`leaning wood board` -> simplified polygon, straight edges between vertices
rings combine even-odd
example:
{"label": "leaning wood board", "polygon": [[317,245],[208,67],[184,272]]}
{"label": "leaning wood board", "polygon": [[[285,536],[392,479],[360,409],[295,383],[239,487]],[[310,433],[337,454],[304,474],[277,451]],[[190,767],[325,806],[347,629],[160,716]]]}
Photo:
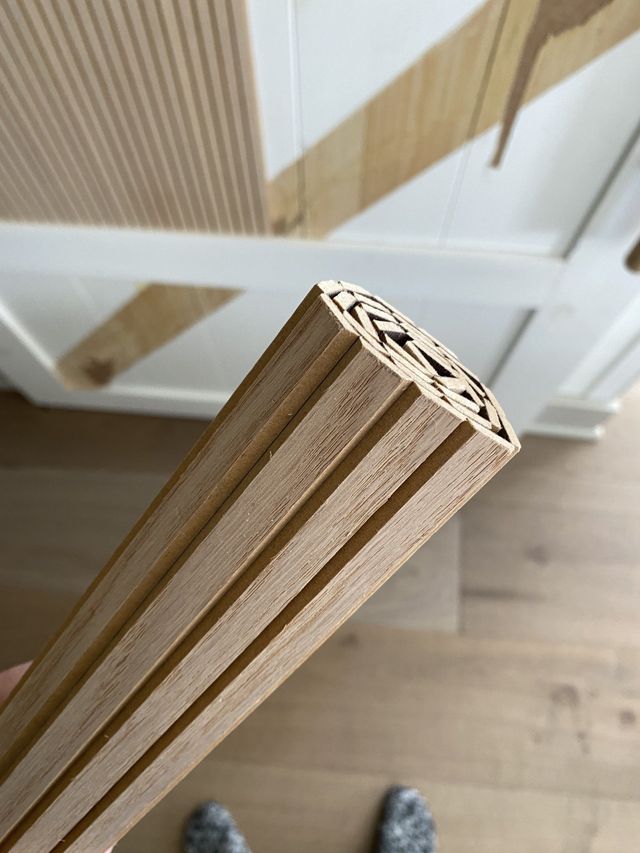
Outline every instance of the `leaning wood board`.
{"label": "leaning wood board", "polygon": [[101,851],[119,838],[274,689],[519,449],[518,441],[491,392],[444,347],[390,305],[351,284],[325,282],[315,286],[91,586],[0,713],[0,850]]}

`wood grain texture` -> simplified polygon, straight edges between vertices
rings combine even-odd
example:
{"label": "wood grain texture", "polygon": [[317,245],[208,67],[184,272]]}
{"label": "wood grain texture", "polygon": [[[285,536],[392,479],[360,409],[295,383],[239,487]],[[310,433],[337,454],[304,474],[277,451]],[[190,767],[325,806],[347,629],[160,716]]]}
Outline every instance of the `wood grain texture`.
{"label": "wood grain texture", "polygon": [[[314,289],[163,494],[181,516],[192,499],[217,435],[220,439],[234,427],[242,433],[251,419],[240,405],[244,398],[256,406],[261,392],[274,406],[286,395],[287,415],[282,429],[275,434],[267,421],[261,456],[252,458],[234,434],[234,440],[248,465],[241,480],[227,455],[227,496],[208,497],[208,516],[200,528],[174,530],[182,551],[161,531],[165,550],[174,552],[173,561],[149,560],[150,547],[158,544],[158,518],[163,510],[162,494],[103,573],[7,708],[23,702],[30,686],[50,677],[52,662],[65,683],[36,713],[5,761],[0,789],[0,832],[4,848],[96,850],[113,841],[234,727],[516,452],[519,446],[496,401],[452,353],[383,301],[355,286],[328,281]],[[57,643],[78,627],[93,644],[64,678]],[[331,346],[321,351],[325,373],[307,359],[297,361],[327,328],[332,331]],[[295,403],[282,363],[292,359],[298,384],[307,383],[308,397]],[[82,612],[94,600],[91,624],[101,621],[105,626],[102,638],[89,630]],[[181,502],[175,497],[177,482],[182,485]],[[315,312],[313,325],[305,328],[305,320]]]}
{"label": "wood grain texture", "polygon": [[308,770],[374,774],[394,781],[424,774],[432,781],[516,790],[535,790],[571,796],[599,797],[637,802],[638,758],[640,754],[640,727],[624,722],[640,712],[639,652],[637,648],[524,642],[403,631],[351,622],[331,644],[331,652],[322,650],[214,753],[214,760],[241,760],[244,764]]}
{"label": "wood grain texture", "polygon": [[[310,237],[326,234],[500,121],[504,121],[502,148],[512,130],[518,110],[635,32],[640,26],[640,6],[621,0],[581,0],[544,4],[556,12],[538,12],[539,0],[490,0],[452,33],[428,50],[421,58],[274,178],[269,189],[270,215],[275,229],[282,233],[294,228]],[[305,189],[297,193],[298,183]]]}
{"label": "wood grain texture", "polygon": [[[214,796],[229,808],[252,850],[268,853],[372,853],[384,794],[399,779],[425,793],[436,820],[440,848],[448,853],[584,853],[636,853],[636,841],[640,827],[640,810],[636,802],[598,797],[453,782],[430,772],[430,754],[436,746],[431,717],[419,746],[424,765],[417,771],[374,771],[308,767],[293,761],[286,767],[247,760],[251,750],[241,731],[224,741],[235,746],[234,754],[219,758],[216,751],[197,768],[118,844],[119,853],[138,853],[143,850],[171,853],[179,848],[182,826],[195,804]],[[389,670],[372,664],[389,636],[383,628],[363,634],[344,628],[313,657],[325,657],[336,696],[341,697],[340,711],[309,737],[312,749],[332,752],[335,729],[351,719],[355,727],[363,715],[374,713],[378,724],[377,731],[350,744],[345,737],[342,745],[356,760],[360,750],[374,751],[398,722],[398,718],[384,712],[384,703],[375,697],[369,706],[350,690],[349,682],[342,678],[337,682],[331,665],[349,656],[354,637],[366,642],[370,653],[365,663],[371,679],[393,677],[394,661],[381,652]],[[304,707],[294,701],[278,708],[286,714],[280,727],[303,734],[305,718],[318,715],[311,704]],[[464,735],[471,751],[478,748],[483,727],[481,707],[476,707],[478,725],[473,731],[461,727],[445,732],[453,741]],[[410,633],[392,646],[394,654],[408,656],[417,663],[423,644],[413,647]],[[423,670],[426,685],[436,692],[439,688],[437,678]],[[406,718],[414,707],[410,691],[405,691]],[[268,700],[250,719],[262,717],[273,700]],[[293,675],[296,687],[301,693],[307,680]],[[426,706],[432,701],[427,689],[419,694]],[[265,713],[265,727],[270,730],[271,713]],[[458,702],[451,693],[452,708]],[[444,721],[445,711],[435,719]],[[414,721],[420,726],[419,710]]]}
{"label": "wood grain texture", "polygon": [[164,735],[67,837],[60,848],[78,851],[99,848],[118,823],[125,832],[140,813],[135,804],[144,798],[150,806],[246,716],[259,701],[271,692],[331,634],[426,538],[438,529],[455,510],[459,500],[460,476],[474,493],[506,461],[498,445],[492,445],[494,457],[488,462],[483,439],[478,432],[468,439],[465,433],[456,432],[404,484],[387,504],[376,513],[352,541],[336,555],[241,656],[235,666],[223,673]]}
{"label": "wood grain texture", "polygon": [[66,0],[52,4],[35,0],[4,0],[0,5],[0,88],[4,102],[0,152],[0,170],[4,178],[0,215],[5,219],[251,233],[267,231],[260,139],[255,112],[252,64],[244,3],[225,0],[162,1],[157,3],[140,3]]}
{"label": "wood grain texture", "polygon": [[[417,630],[407,609],[409,631],[358,622],[359,611],[118,843],[122,853],[176,853],[185,819],[196,804],[213,798],[228,806],[252,849],[261,853],[370,853],[381,801],[388,786],[401,782],[419,787],[433,808],[442,849],[450,853],[584,853],[636,853],[640,814],[637,794],[640,756],[639,620],[623,618],[620,604],[630,613],[629,592],[614,594],[618,582],[626,583],[636,569],[611,573],[607,537],[593,535],[588,569],[593,595],[580,620],[577,602],[583,602],[581,529],[564,519],[589,512],[593,530],[613,524],[621,541],[631,537],[638,524],[640,474],[635,444],[640,424],[640,393],[627,397],[599,443],[528,438],[519,456],[428,543],[427,549],[459,526],[467,583],[474,583],[474,556],[489,541],[467,517],[483,517],[495,531],[499,516],[506,527],[526,510],[557,509],[548,523],[555,540],[549,555],[555,571],[565,575],[561,602],[530,597],[524,617],[513,591],[515,574],[544,594],[544,567],[525,557],[519,525],[492,580],[491,617],[478,619],[467,598],[461,636]],[[203,426],[175,419],[39,409],[0,394],[0,464],[22,479],[19,502],[0,536],[0,667],[26,659],[58,624],[75,596],[52,591],[43,557],[52,542],[70,571],[74,559],[81,583],[126,531],[127,519],[115,502],[130,499],[128,485],[142,474],[168,474]],[[85,520],[91,530],[73,524],[86,483],[90,483]],[[368,601],[385,594],[421,551]],[[53,541],[44,521],[49,510],[59,531]],[[59,506],[62,480],[72,495],[68,506]],[[20,586],[21,568],[28,568],[34,584]],[[584,752],[576,732],[584,730],[591,750]],[[37,507],[37,518],[30,523],[29,502]],[[105,489],[105,503],[99,503],[101,482]]]}
{"label": "wood grain texture", "polygon": [[[102,577],[109,575],[109,590],[102,589],[99,578],[75,613],[73,625],[64,626],[45,651],[47,666],[35,662],[29,682],[23,682],[10,705],[0,712],[0,753],[8,763],[23,746],[19,733],[26,742],[71,685],[77,681],[108,642],[109,637],[141,603],[152,586],[161,577],[281,431],[321,379],[325,377],[352,343],[353,337],[322,311],[316,293],[303,303],[198,442],[105,567]],[[279,386],[262,381],[265,371],[279,376]],[[120,613],[118,624],[111,623],[114,612]]]}
{"label": "wood grain texture", "polygon": [[241,291],[233,288],[188,286],[151,283],[142,287],[136,295],[60,358],[57,364],[57,374],[68,388],[96,388],[108,384],[114,377],[220,308],[239,295]]}

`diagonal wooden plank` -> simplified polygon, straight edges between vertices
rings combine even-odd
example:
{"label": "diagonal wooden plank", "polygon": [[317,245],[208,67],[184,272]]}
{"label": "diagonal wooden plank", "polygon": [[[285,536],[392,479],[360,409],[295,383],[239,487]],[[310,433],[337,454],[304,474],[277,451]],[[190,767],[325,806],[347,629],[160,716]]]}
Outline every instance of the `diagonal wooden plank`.
{"label": "diagonal wooden plank", "polygon": [[[499,165],[518,113],[523,101],[538,59],[547,43],[567,33],[585,26],[594,15],[611,4],[612,0],[539,0],[534,16],[526,33],[526,37],[520,48],[518,62],[505,104],[501,130],[492,165]],[[517,32],[511,33],[511,24],[517,24],[519,33],[524,30],[520,25],[523,15],[527,16],[531,5],[512,3],[505,38],[510,39],[513,35],[517,44]],[[563,54],[569,46],[563,43]],[[551,61],[556,61],[559,57],[555,55]],[[546,63],[552,58],[547,56]]]}
{"label": "diagonal wooden plank", "polygon": [[241,291],[233,288],[219,287],[201,287],[152,283],[143,287],[140,292],[63,356],[57,363],[57,372],[64,384],[71,388],[95,388],[108,384],[113,377],[163,345],[205,317],[211,314],[236,297]]}
{"label": "diagonal wooden plank", "polygon": [[[426,52],[418,61],[308,150],[274,179],[269,189],[272,227],[281,234],[299,229],[311,237],[326,234],[504,118],[506,142],[519,108],[582,68],[640,28],[640,4],[617,0],[576,0],[552,4],[563,9],[562,24],[553,23],[559,15],[544,18],[540,0],[490,0],[456,30]],[[298,199],[296,174],[303,173],[304,199]],[[529,62],[530,45],[541,42]],[[536,34],[542,20],[543,36]]]}
{"label": "diagonal wooden plank", "polygon": [[[270,187],[271,218],[275,230],[287,233],[297,226],[309,236],[321,236],[341,224],[431,164],[460,146],[468,136],[470,120],[479,96],[481,83],[495,37],[504,0],[490,0],[457,30],[427,51],[423,56],[361,108],[352,114],[276,177]],[[297,198],[298,183],[304,187],[303,198]],[[303,180],[296,181],[299,172]]]}

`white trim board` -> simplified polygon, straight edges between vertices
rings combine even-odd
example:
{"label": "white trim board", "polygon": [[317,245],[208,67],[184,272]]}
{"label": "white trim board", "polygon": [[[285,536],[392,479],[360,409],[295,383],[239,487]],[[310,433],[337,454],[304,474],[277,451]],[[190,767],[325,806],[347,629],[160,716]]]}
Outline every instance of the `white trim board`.
{"label": "white trim board", "polygon": [[243,237],[209,234],[0,223],[0,270],[45,275],[70,275],[200,285],[237,286],[248,289],[292,292],[302,297],[314,282],[325,279],[341,279],[356,282],[392,301],[417,297],[453,303],[508,305],[535,308],[547,303],[565,264],[560,259],[526,255],[358,245],[284,238]]}
{"label": "white trim board", "polygon": [[602,402],[577,398],[565,398],[559,397],[552,400],[544,409],[529,428],[526,433],[539,436],[579,440],[598,440],[604,432],[604,424],[610,417],[618,412],[620,407],[618,401]]}
{"label": "white trim board", "polygon": [[507,412],[512,413],[512,422],[517,432],[533,425],[538,416],[598,340],[615,324],[634,302],[638,293],[638,275],[627,270],[624,261],[630,246],[634,244],[640,219],[640,136],[636,135],[611,182],[568,258],[558,285],[547,304],[534,313],[492,382],[494,392]]}

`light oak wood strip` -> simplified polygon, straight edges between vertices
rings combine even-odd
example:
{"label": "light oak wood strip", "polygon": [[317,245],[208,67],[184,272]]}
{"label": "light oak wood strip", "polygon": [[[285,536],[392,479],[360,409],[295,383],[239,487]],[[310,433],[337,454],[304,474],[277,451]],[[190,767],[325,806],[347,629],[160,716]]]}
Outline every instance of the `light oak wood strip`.
{"label": "light oak wood strip", "polygon": [[[52,206],[60,218],[95,220],[100,225],[103,221],[102,214],[95,205],[92,189],[87,185],[83,174],[77,174],[78,165],[84,162],[82,152],[68,152],[66,139],[57,117],[52,111],[50,100],[42,92],[40,80],[24,59],[24,45],[19,32],[5,8],[0,5],[0,36],[3,46],[0,56],[0,85],[6,106],[3,124],[7,138],[4,149],[8,153],[18,151],[24,154],[25,178],[34,188],[35,197],[42,199],[42,212],[39,218],[45,217]],[[78,199],[70,198],[68,188],[74,181],[82,187],[82,194]],[[5,167],[11,170],[12,163],[4,157]]]}
{"label": "light oak wood strip", "polygon": [[[463,423],[397,491],[392,498],[325,567],[224,675],[219,678],[165,735],[58,847],[62,850],[98,849],[105,837],[114,838],[114,823],[120,823],[123,832],[138,816],[143,797],[149,806],[171,785],[245,717],[258,702],[271,691],[352,613],[409,555],[454,512],[463,498],[461,492],[471,487],[471,494],[496,471],[512,452],[507,445],[502,446]],[[162,771],[171,763],[172,774]]]}
{"label": "light oak wood strip", "polygon": [[[268,653],[274,676],[305,658],[304,638],[315,633],[303,624],[299,656],[277,643],[296,615],[312,601],[307,617],[313,627],[325,625],[329,634],[339,623],[321,593],[339,575],[346,574],[349,593],[338,585],[339,604],[353,609],[385,579],[369,570],[373,561],[389,573],[519,449],[506,419],[495,430],[481,405],[471,421],[466,398],[445,400],[446,380],[459,370],[455,358],[432,340],[428,342],[441,359],[441,371],[420,376],[416,361],[413,381],[387,344],[414,340],[420,350],[429,337],[387,306],[391,321],[374,317],[362,324],[362,289],[330,281],[313,290],[306,301],[316,302],[319,291],[323,316],[358,334],[355,342],[258,461],[164,575],[158,578],[135,612],[107,614],[117,626],[102,652],[97,646],[85,672],[49,705],[49,714],[3,775],[0,803],[0,831],[7,849],[23,850],[66,843],[77,820],[86,821],[121,786],[128,787],[149,755],[204,704],[207,708],[230,683],[245,702],[243,683],[257,654]],[[221,738],[247,712],[231,700]],[[357,554],[364,590],[343,569]],[[270,681],[259,679],[251,705],[265,697]],[[134,791],[138,815],[149,802]],[[220,671],[210,670],[213,650],[220,655]],[[345,311],[344,291],[356,297],[350,311]],[[105,572],[103,587],[109,593],[110,572]]]}
{"label": "light oak wood strip", "polygon": [[[98,797],[105,794],[132,765],[201,694],[319,571],[324,561],[342,548],[356,529],[384,503],[390,490],[397,488],[423,458],[431,453],[447,430],[452,430],[460,422],[410,388],[372,429],[254,563],[245,572],[142,689],[107,728],[102,730],[89,748],[39,804],[30,825],[19,841],[8,841],[18,850],[44,844],[44,831],[48,845],[63,837],[67,827],[83,817]],[[10,780],[3,793],[12,798]],[[50,751],[43,742],[39,749]]]}
{"label": "light oak wood strip", "polygon": [[[174,853],[186,817],[195,804],[214,797],[229,807],[253,849],[271,853],[297,853],[301,850],[369,853],[381,798],[390,783],[417,784],[431,802],[443,847],[456,853],[536,853],[585,847],[587,837],[596,853],[636,853],[638,737],[638,663],[629,648],[609,649],[607,629],[593,628],[586,647],[567,646],[544,639],[517,642],[509,636],[509,601],[504,598],[499,640],[393,630],[355,623],[358,613],[127,835],[117,850]],[[37,409],[22,403],[31,414],[26,422],[3,408],[0,412],[0,462],[27,465],[32,446],[35,464],[55,467],[56,453],[68,483],[80,505],[83,473],[92,467],[91,438],[96,437],[90,493],[98,499],[102,470],[107,476],[106,526],[115,542],[128,522],[115,506],[120,492],[128,500],[126,472],[169,470],[196,435],[197,421],[182,430],[177,420]],[[624,539],[635,523],[628,510],[639,505],[640,457],[634,452],[640,397],[633,395],[609,423],[604,439],[597,444],[528,438],[523,452],[475,498],[470,509],[500,500],[500,514],[508,527],[511,510],[558,505],[559,510],[592,512],[594,527],[605,527],[610,513],[626,512],[629,528],[619,530]],[[16,589],[13,575],[23,563],[22,545],[36,569],[49,540],[39,540],[48,484],[26,470],[23,519],[11,545],[17,515],[0,527],[16,559],[1,559],[0,642],[4,667],[27,658],[56,626],[73,601],[43,588]],[[78,553],[80,576],[97,568],[98,545],[72,526],[73,518],[58,517],[66,529],[70,560],[74,556],[76,535],[82,536]],[[577,688],[580,715],[574,726],[571,706],[552,703],[550,694],[561,685]],[[582,720],[590,720],[591,753],[583,758],[575,731]],[[570,553],[576,527],[562,522],[562,513],[552,522]],[[558,709],[540,744],[532,738],[551,707]],[[598,613],[614,625],[613,596],[599,602]],[[460,520],[465,543],[465,509],[428,542],[427,548]],[[637,646],[638,625],[629,623],[624,644]],[[552,637],[564,614],[547,610]],[[509,561],[503,564],[503,585],[520,566]],[[537,788],[542,765],[555,787]],[[409,561],[374,597],[382,596],[410,565]],[[29,528],[28,501],[42,508]],[[55,507],[65,487],[50,489],[50,506]],[[610,572],[607,561],[599,562],[603,586]],[[573,592],[581,596],[581,576],[575,571]],[[527,562],[521,572],[535,576],[538,567]],[[380,763],[370,760],[383,750]]]}
{"label": "light oak wood strip", "polygon": [[[28,752],[3,781],[0,809],[0,837],[7,834],[17,801],[31,806],[77,754],[78,747],[93,737],[162,660],[238,577],[285,523],[306,495],[317,487],[358,437],[393,402],[406,383],[361,347],[351,349],[276,443],[271,445],[248,481],[244,481],[203,529],[92,666],[86,677],[79,680],[54,719],[35,736]],[[241,637],[253,630],[254,615],[244,632],[239,628]],[[75,738],[67,738],[71,725]],[[47,755],[46,768],[40,758]]]}
{"label": "light oak wood strip", "polygon": [[96,200],[99,205],[103,199],[112,199],[109,214],[118,216],[131,223],[139,222],[148,227],[151,223],[140,198],[127,158],[123,153],[112,123],[105,121],[101,102],[96,92],[92,76],[87,75],[81,61],[82,57],[75,48],[76,34],[68,31],[68,21],[38,0],[32,0],[31,4],[22,4],[25,41],[27,49],[32,38],[44,63],[42,78],[44,94],[50,97],[50,89],[54,88],[59,102],[65,111],[68,122],[66,129],[68,136],[74,138],[76,148],[81,148],[88,161],[87,180],[94,176],[99,194]]}
{"label": "light oak wood strip", "polygon": [[[5,52],[0,71],[4,71],[8,119],[5,132],[11,137],[0,156],[5,167],[12,168],[11,147],[34,152],[26,178],[33,191],[25,198],[15,192],[5,199],[0,215],[5,218],[125,226],[261,233],[267,230],[261,148],[253,89],[253,71],[244,5],[224,0],[146,3],[64,0],[53,5],[36,0],[1,0]],[[210,77],[215,65],[216,79]]]}
{"label": "light oak wood strip", "polygon": [[[356,338],[324,310],[320,290],[310,293],[273,342],[116,552],[66,625],[43,652],[9,703],[0,713],[0,750],[5,770],[73,685],[107,644],[113,633],[121,626],[233,490],[348,349]],[[109,575],[109,589],[103,588],[101,579]],[[268,375],[278,376],[277,381],[266,382]]]}
{"label": "light oak wood strip", "polygon": [[[504,118],[508,134],[516,111],[635,32],[640,26],[640,5],[619,0],[603,5],[603,0],[578,0],[544,5],[577,11],[563,16],[566,24],[553,39],[549,27],[540,35],[533,30],[539,0],[520,0],[504,4],[503,0],[490,0],[455,31],[426,52],[416,63],[309,149],[297,160],[275,177],[269,189],[270,209],[274,229],[283,234],[296,227],[313,236],[324,235]],[[305,200],[299,199],[297,175],[303,171]],[[531,46],[539,41],[535,64],[529,55]]]}
{"label": "light oak wood strip", "polygon": [[143,286],[132,299],[77,344],[57,362],[57,372],[64,384],[71,388],[95,388],[108,384],[114,377],[198,322],[218,310],[241,293],[239,289],[219,287],[200,287],[153,283]]}

